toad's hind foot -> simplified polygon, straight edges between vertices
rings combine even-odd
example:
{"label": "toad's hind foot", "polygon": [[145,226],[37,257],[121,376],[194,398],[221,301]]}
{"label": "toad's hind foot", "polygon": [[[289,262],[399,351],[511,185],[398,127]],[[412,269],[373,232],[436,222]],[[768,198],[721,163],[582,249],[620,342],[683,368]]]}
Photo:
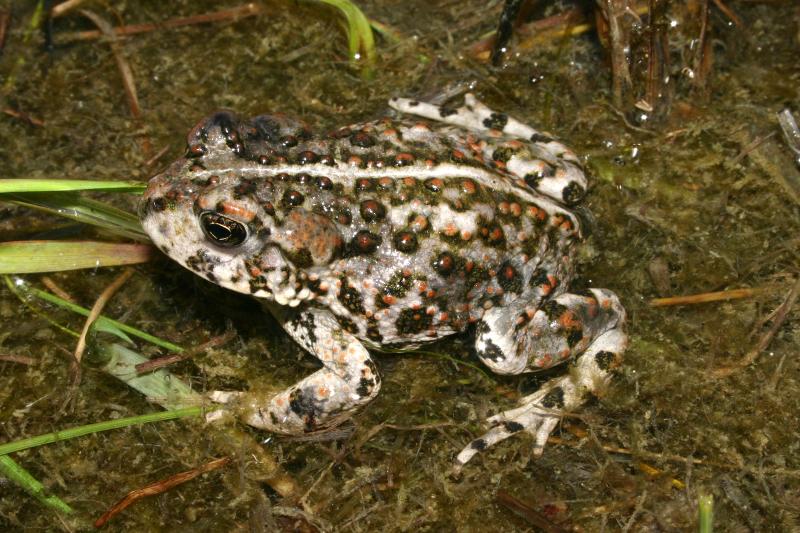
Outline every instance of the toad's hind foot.
{"label": "toad's hind foot", "polygon": [[584,353],[579,357],[568,375],[550,380],[537,392],[521,399],[519,407],[503,412],[488,419],[490,429],[479,438],[474,440],[459,453],[453,467],[453,473],[458,474],[461,469],[474,455],[511,436],[522,431],[526,431],[534,436],[534,455],[541,455],[548,438],[560,420],[561,416],[581,406],[586,400],[588,395],[601,391],[611,379],[612,371],[621,364],[622,355],[627,343],[627,337],[621,328],[614,328],[596,337]]}

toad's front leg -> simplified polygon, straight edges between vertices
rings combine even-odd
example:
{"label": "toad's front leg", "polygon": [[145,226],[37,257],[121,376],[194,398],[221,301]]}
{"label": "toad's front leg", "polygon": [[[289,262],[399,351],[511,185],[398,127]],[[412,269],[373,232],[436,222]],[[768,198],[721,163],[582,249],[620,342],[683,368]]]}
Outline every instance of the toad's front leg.
{"label": "toad's front leg", "polygon": [[289,335],[323,363],[323,367],[294,385],[272,396],[248,393],[239,397],[244,409],[242,417],[245,422],[255,427],[283,434],[300,434],[336,425],[358,408],[373,400],[380,388],[380,376],[366,349],[357,338],[345,331],[330,312],[320,309],[297,309],[268,305],[269,309]]}

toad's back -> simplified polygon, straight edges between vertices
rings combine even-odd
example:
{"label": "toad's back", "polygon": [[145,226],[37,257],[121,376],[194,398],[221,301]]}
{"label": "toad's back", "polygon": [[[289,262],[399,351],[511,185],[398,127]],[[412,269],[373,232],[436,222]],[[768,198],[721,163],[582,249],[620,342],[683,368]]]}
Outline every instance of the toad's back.
{"label": "toad's back", "polygon": [[[229,112],[219,112],[199,124],[189,135],[189,153],[151,183],[150,199],[145,205],[145,224],[168,215],[173,223],[149,223],[158,227],[154,240],[163,250],[189,268],[226,287],[294,306],[303,300],[329,309],[346,330],[374,345],[421,342],[457,332],[492,308],[523,296],[533,308],[571,276],[569,253],[571,241],[580,235],[576,218],[565,206],[579,200],[586,183],[570,151],[541,134],[536,142],[510,138],[489,127],[484,134],[451,125],[401,118],[361,123],[318,137],[298,121],[279,115],[263,115],[243,122]],[[215,233],[232,231],[231,220],[242,225],[242,243],[214,241]],[[561,201],[549,199],[536,191],[557,184]],[[508,119],[494,113],[486,126],[503,127]],[[562,150],[560,157],[552,155],[548,143]]]}

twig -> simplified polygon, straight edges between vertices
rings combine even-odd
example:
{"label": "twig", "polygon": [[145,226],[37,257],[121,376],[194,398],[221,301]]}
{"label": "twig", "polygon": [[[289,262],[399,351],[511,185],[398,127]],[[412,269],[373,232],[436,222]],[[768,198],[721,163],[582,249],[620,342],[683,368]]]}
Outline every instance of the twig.
{"label": "twig", "polygon": [[743,24],[740,18],[729,8],[724,4],[722,0],[713,0],[713,1],[717,8],[729,18],[736,26],[742,28]]}
{"label": "twig", "polygon": [[[402,426],[385,423],[378,424],[369,429],[352,447],[353,451],[358,453],[363,445],[384,429],[389,428],[402,431],[422,431],[430,429],[440,430],[441,428],[454,426],[455,424],[451,422],[437,422],[439,423],[434,423],[411,426]],[[344,456],[344,450],[340,455],[340,458]]]}
{"label": "twig", "polygon": [[53,7],[50,12],[51,17],[56,18],[64,15],[70,11],[76,8],[87,0],[66,0],[58,4]]}
{"label": "twig", "polygon": [[642,511],[648,494],[646,488],[641,494],[637,500],[636,505],[631,515],[621,531],[624,533],[626,533],[631,530],[631,529],[635,523],[635,519]]}
{"label": "twig", "polygon": [[86,347],[86,337],[92,324],[98,317],[109,300],[116,292],[133,274],[134,270],[130,268],[126,268],[99,296],[92,307],[85,323],[77,344],[74,354],[75,362],[80,363]]}
{"label": "twig", "polygon": [[519,516],[538,529],[549,533],[551,532],[555,533],[567,531],[567,530],[553,523],[544,515],[526,503],[510,494],[504,490],[500,489],[495,496],[495,501],[502,506]]}
{"label": "twig", "polygon": [[93,523],[95,528],[103,527],[110,519],[137,501],[146,497],[161,494],[200,475],[224,466],[230,462],[230,457],[225,457],[213,460],[206,464],[194,469],[176,474],[165,479],[154,483],[145,487],[131,491],[124,498],[118,502]]}
{"label": "twig", "polygon": [[135,367],[137,374],[142,374],[189,359],[212,348],[224,345],[236,336],[236,331],[231,329],[220,335],[216,336],[205,342],[181,353],[150,360],[146,362],[138,364]]}
{"label": "twig", "polygon": [[696,304],[753,297],[758,295],[776,289],[768,287],[760,288],[748,288],[736,289],[714,292],[702,293],[693,295],[677,296],[652,299],[648,304],[652,307],[657,307]]}
{"label": "twig", "polygon": [[[543,37],[542,32],[551,29],[555,30],[561,27],[560,31],[555,31],[555,36],[576,35],[588,31],[592,28],[586,22],[580,9],[575,8],[553,16],[523,25],[516,29],[516,33],[521,37],[526,35],[529,42],[534,36]],[[495,41],[497,33],[492,31],[488,36],[472,45],[469,50],[470,54],[481,60],[489,60]],[[526,45],[521,42],[518,48],[524,49]],[[579,27],[583,31],[575,31]]]}
{"label": "twig", "polygon": [[627,0],[604,0],[600,3],[605,12],[608,29],[612,76],[612,84],[614,104],[617,108],[627,108],[627,98],[630,93],[632,83],[626,51],[630,48],[630,40],[629,25],[623,22],[627,6]]}
{"label": "twig", "polygon": [[[155,31],[161,29],[172,28],[213,22],[228,21],[234,21],[261,13],[262,9],[257,3],[249,3],[235,8],[181,18],[173,19],[158,23],[127,25],[114,28],[115,34],[119,37]],[[103,36],[103,32],[96,30],[90,30],[62,35],[62,42],[84,41],[95,40]]]}
{"label": "twig", "polygon": [[60,286],[56,284],[54,280],[48,276],[42,276],[41,280],[42,284],[50,290],[54,294],[60,298],[70,303],[75,304],[76,302],[71,295],[61,288]]}
{"label": "twig", "polygon": [[170,145],[165,145],[161,150],[144,163],[144,167],[149,167],[153,165],[163,156],[167,153],[170,148]]}
{"label": "twig", "polygon": [[753,363],[758,357],[769,345],[777,332],[785,321],[789,313],[795,304],[800,294],[800,279],[799,277],[781,304],[776,310],[772,325],[762,336],[756,346],[737,362],[729,366],[719,368],[712,372],[712,376],[716,378],[722,378],[727,377],[739,370]]}
{"label": "twig", "polygon": [[[139,103],[134,77],[130,65],[124,55],[118,38],[114,28],[107,22],[98,15],[88,10],[80,10],[80,13],[91,20],[109,40],[110,45],[119,71],[121,76],[129,108],[135,122],[140,125],[141,117],[141,109]],[[150,141],[146,136],[140,136],[140,146],[143,154],[148,158],[151,156],[152,148]]]}
{"label": "twig", "polygon": [[16,355],[4,355],[0,354],[0,361],[16,363],[25,365],[32,366],[36,363],[35,359],[29,357]]}
{"label": "twig", "polygon": [[81,14],[90,19],[109,40],[115,60],[122,78],[130,110],[132,115],[136,119],[140,119],[141,111],[132,71],[129,64],[123,55],[114,27],[98,15],[88,10],[80,10]]}
{"label": "twig", "polygon": [[10,22],[10,13],[6,10],[2,10],[0,13],[0,54],[2,54],[5,44],[7,34],[7,30]]}
{"label": "twig", "polygon": [[713,55],[712,40],[710,37],[710,28],[708,0],[699,0],[700,6],[700,30],[697,40],[698,44],[695,59],[693,66],[693,76],[692,80],[696,89],[700,91],[703,96],[707,96],[708,86],[708,80],[713,64]]}
{"label": "twig", "polygon": [[741,150],[731,161],[732,164],[737,164],[745,157],[750,153],[757,148],[762,144],[774,136],[777,132],[773,131],[763,137],[757,137],[750,143]]}
{"label": "twig", "polygon": [[[796,478],[800,478],[800,470],[791,469],[782,467],[767,468],[751,466],[744,464],[725,463],[700,459],[672,454],[666,454],[639,450],[635,451],[625,448],[602,444],[600,448],[609,453],[624,455],[640,458],[645,458],[653,460],[719,468],[729,470],[736,470],[749,473],[780,475]],[[549,436],[547,442],[548,444],[559,445],[564,445],[575,448],[582,446],[582,443],[554,436]]]}
{"label": "twig", "polygon": [[499,65],[513,32],[513,26],[522,6],[523,0],[505,0],[501,15],[495,35],[495,39],[490,58],[491,64],[495,66]]}

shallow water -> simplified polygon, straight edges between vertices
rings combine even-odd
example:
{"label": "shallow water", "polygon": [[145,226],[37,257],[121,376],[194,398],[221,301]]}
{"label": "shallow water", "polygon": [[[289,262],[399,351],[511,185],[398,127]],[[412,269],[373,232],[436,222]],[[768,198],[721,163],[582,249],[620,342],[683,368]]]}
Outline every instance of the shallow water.
{"label": "shallow water", "polygon": [[[737,29],[715,10],[715,64],[708,99],[692,93],[677,71],[671,116],[647,131],[627,126],[612,106],[605,52],[592,35],[553,42],[510,58],[503,68],[492,68],[468,55],[467,48],[493,27],[500,6],[477,2],[375,2],[364,6],[367,15],[392,26],[404,39],[378,43],[379,62],[371,81],[347,64],[346,40],[334,14],[303,3],[273,4],[260,17],[140,34],[121,43],[136,80],[143,116],[134,121],[127,107],[114,57],[107,42],[64,43],[45,53],[38,33],[25,45],[21,36],[31,12],[16,8],[13,29],[0,60],[2,83],[13,75],[2,104],[44,120],[44,128],[5,116],[0,121],[0,166],[4,176],[143,180],[183,152],[185,134],[200,118],[219,108],[233,108],[243,115],[282,110],[324,129],[381,114],[390,95],[429,95],[456,84],[468,84],[492,106],[558,135],[587,159],[595,180],[588,204],[597,223],[581,255],[577,287],[608,287],[619,294],[628,312],[631,341],[624,369],[605,396],[564,422],[541,458],[530,456],[531,438],[513,438],[475,459],[458,482],[446,476],[455,453],[480,431],[480,420],[538,386],[542,376],[500,378],[481,371],[465,337],[442,342],[429,349],[440,354],[377,355],[385,383],[378,399],[355,417],[336,441],[295,441],[248,430],[300,486],[306,508],[326,527],[342,531],[481,531],[536,530],[533,524],[496,501],[511,494],[565,529],[694,530],[698,494],[714,494],[718,530],[789,530],[800,527],[798,386],[799,307],[795,308],[755,363],[725,379],[711,378],[713,370],[742,358],[768,328],[761,323],[780,304],[800,271],[800,206],[781,180],[799,180],[774,116],[782,107],[800,108],[800,14],[793,3],[729,2],[745,25]],[[237,339],[170,369],[198,390],[277,386],[295,381],[316,367],[251,300],[221,291],[162,259],[141,267],[104,313],[189,348],[234,326]],[[15,454],[14,458],[77,511],[60,519],[1,478],[0,529],[84,529],[126,492],[220,456],[219,438],[200,424],[185,420],[105,433]],[[34,357],[33,366],[0,361],[0,440],[9,441],[67,427],[155,410],[139,394],[88,366],[69,405],[69,358],[75,342],[25,307],[3,286],[0,290],[0,353]],[[163,495],[140,502],[113,520],[113,529],[218,531],[239,528],[292,530],[310,525],[285,515],[296,504],[278,496],[261,478],[248,453],[240,453],[231,466],[202,476]],[[152,22],[234,6],[234,2],[114,2],[115,12],[96,10],[113,23]],[[60,220],[0,203],[1,239],[83,235]],[[50,277],[86,307],[119,272],[109,269],[55,274]],[[752,298],[690,306],[650,307],[651,298],[742,288],[770,288]],[[56,40],[90,25],[76,13],[56,22]],[[79,331],[79,319],[48,308],[50,314]],[[135,198],[102,197],[133,209]],[[166,155],[148,167],[147,160],[166,146]],[[139,343],[142,353],[158,355],[155,348]]]}

